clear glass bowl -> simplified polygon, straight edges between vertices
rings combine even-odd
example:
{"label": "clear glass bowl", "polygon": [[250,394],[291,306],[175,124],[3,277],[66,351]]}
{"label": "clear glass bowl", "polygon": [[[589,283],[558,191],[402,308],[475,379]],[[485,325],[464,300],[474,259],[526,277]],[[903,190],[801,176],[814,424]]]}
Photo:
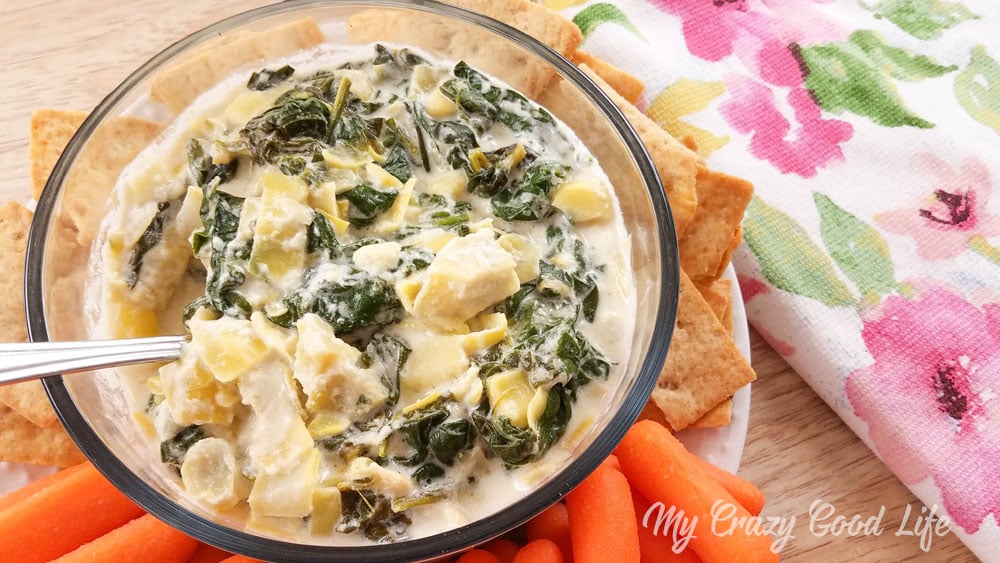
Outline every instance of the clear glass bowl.
{"label": "clear glass bowl", "polygon": [[[90,209],[92,219],[101,216],[114,182],[97,186],[90,182],[70,181],[79,156],[104,121],[121,115],[164,116],[163,111],[151,111],[147,93],[151,76],[214,38],[249,30],[267,29],[308,15],[316,19],[331,43],[352,41],[346,21],[363,10],[383,9],[397,25],[383,28],[385,36],[364,38],[411,44],[440,57],[466,61],[523,90],[569,125],[597,158],[614,185],[632,241],[632,262],[637,288],[637,314],[633,341],[623,380],[607,401],[609,408],[564,467],[545,478],[524,497],[496,513],[456,529],[428,537],[361,547],[335,547],[291,542],[245,530],[241,522],[219,516],[188,499],[131,418],[118,378],[106,372],[48,378],[43,382],[56,411],[76,443],[108,479],[150,513],[194,537],[227,550],[266,560],[295,561],[325,561],[337,558],[350,561],[423,560],[446,555],[489,540],[521,524],[567,494],[611,452],[641,411],[663,364],[675,320],[678,295],[677,245],[672,218],[655,168],[633,129],[599,88],[567,60],[523,32],[483,16],[432,1],[379,0],[366,2],[338,1],[286,2],[240,14],[194,33],[160,53],[128,77],[91,114],[61,156],[40,199],[28,243],[25,283],[27,314],[31,341],[64,341],[88,339],[85,291],[89,255],[97,235],[98,221],[79,220],[82,209]],[[551,78],[548,88],[537,88],[538,71]],[[526,79],[525,68],[535,73]]]}

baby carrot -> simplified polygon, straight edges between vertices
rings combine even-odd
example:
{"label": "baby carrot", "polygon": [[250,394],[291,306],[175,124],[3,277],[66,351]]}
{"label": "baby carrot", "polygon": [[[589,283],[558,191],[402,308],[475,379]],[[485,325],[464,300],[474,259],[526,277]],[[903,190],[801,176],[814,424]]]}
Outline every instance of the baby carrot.
{"label": "baby carrot", "polygon": [[0,497],[0,511],[20,503],[51,484],[62,480],[90,464],[85,462],[61,470],[42,478]]}
{"label": "baby carrot", "polygon": [[621,472],[606,464],[602,464],[566,497],[571,532],[573,561],[577,563],[637,563],[640,558],[637,527],[628,482]]}
{"label": "baby carrot", "polygon": [[525,525],[525,531],[528,541],[533,541],[541,539],[548,539],[557,545],[562,552],[564,560],[570,561],[572,557],[572,546],[569,515],[565,504],[560,502],[553,505],[535,517]]}
{"label": "baby carrot", "polygon": [[246,556],[240,555],[234,555],[224,560],[219,563],[263,563],[265,562],[256,559],[250,558]]}
{"label": "baby carrot", "polygon": [[499,538],[501,539],[495,539],[483,545],[481,548],[497,556],[501,563],[512,563],[516,555],[520,548],[518,544],[508,539]]}
{"label": "baby carrot", "polygon": [[482,549],[474,549],[464,553],[455,563],[500,563],[500,559],[494,554]]}
{"label": "baby carrot", "polygon": [[[773,539],[752,525],[755,518],[744,508],[716,481],[707,474],[682,445],[666,428],[652,421],[640,421],[633,426],[615,451],[630,485],[651,502],[661,502],[668,507],[674,507],[694,522],[694,535],[689,546],[704,561],[750,562],[778,561],[778,556],[771,550]],[[725,522],[718,522],[720,513],[713,513],[720,502],[725,510]]]}
{"label": "baby carrot", "polygon": [[184,563],[191,557],[198,545],[198,541],[147,514],[103,535],[98,538],[55,560],[56,563],[89,563],[119,561],[142,561],[146,563]]}
{"label": "baby carrot", "polygon": [[218,563],[232,556],[233,554],[220,549],[205,543],[200,543],[193,554],[185,563]]}
{"label": "baby carrot", "polygon": [[563,563],[564,559],[560,547],[550,540],[546,539],[538,539],[530,542],[520,549],[512,563]]}
{"label": "baby carrot", "polygon": [[614,454],[610,454],[601,464],[606,464],[620,471],[621,469],[620,462]]}
{"label": "baby carrot", "polygon": [[142,515],[143,511],[110,483],[91,464],[84,464],[82,468],[76,470],[36,492],[26,499],[0,512],[0,561],[15,561],[19,563],[46,562],[65,554]]}
{"label": "baby carrot", "polygon": [[763,508],[765,501],[765,497],[762,491],[752,483],[711,463],[691,454],[691,456],[703,470],[721,485],[728,492],[749,512],[755,516],[759,515]]}
{"label": "baby carrot", "polygon": [[679,553],[673,552],[675,540],[672,535],[672,529],[666,529],[657,526],[656,514],[647,519],[646,515],[650,508],[651,504],[633,490],[632,495],[638,529],[640,549],[641,563],[701,563],[701,559],[687,546]]}

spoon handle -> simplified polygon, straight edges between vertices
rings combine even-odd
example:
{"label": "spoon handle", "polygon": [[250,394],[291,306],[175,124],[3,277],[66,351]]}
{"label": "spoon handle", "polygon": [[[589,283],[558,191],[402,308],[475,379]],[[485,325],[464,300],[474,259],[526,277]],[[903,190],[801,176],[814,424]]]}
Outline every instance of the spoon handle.
{"label": "spoon handle", "polygon": [[160,337],[70,342],[41,342],[0,344],[0,385],[62,374],[138,363],[175,360],[180,356],[181,346],[187,339],[182,336],[165,336]]}

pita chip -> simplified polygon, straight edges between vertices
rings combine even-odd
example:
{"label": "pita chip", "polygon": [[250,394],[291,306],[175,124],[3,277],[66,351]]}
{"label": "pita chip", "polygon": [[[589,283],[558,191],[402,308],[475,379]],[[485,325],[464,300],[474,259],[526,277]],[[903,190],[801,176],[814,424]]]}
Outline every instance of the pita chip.
{"label": "pita chip", "polygon": [[[462,60],[503,80],[532,99],[537,99],[547,88],[555,76],[554,70],[540,59],[511,43],[485,30],[427,13],[406,13],[390,9],[371,9],[354,14],[348,21],[348,34],[351,41],[358,44],[386,41],[409,44],[433,52],[439,52]],[[526,32],[569,58],[583,38],[575,24],[552,10],[528,0],[513,0],[502,2],[491,0],[446,0],[451,4],[480,13]]]}
{"label": "pita chip", "polygon": [[580,68],[602,88],[614,102],[633,126],[645,145],[661,177],[674,219],[677,235],[681,236],[686,230],[694,217],[699,202],[696,190],[696,179],[698,170],[704,162],[702,158],[668,133],[620,95],[591,68],[583,64]]}
{"label": "pita chip", "polygon": [[[0,301],[0,342],[24,342],[28,340],[24,315],[23,278],[26,242],[33,214],[17,202],[10,202],[0,207],[0,289],[8,298]],[[58,421],[39,382],[32,381],[0,387],[0,403],[8,407],[38,426],[55,426]]]}
{"label": "pita chip", "polygon": [[0,404],[0,461],[67,467],[86,460],[61,425],[44,428],[37,426],[8,407]]}
{"label": "pita chip", "polygon": [[316,21],[311,18],[304,18],[270,29],[257,32],[239,32],[207,44],[193,53],[155,75],[150,82],[150,97],[154,100],[163,102],[173,113],[179,113],[202,93],[239,68],[258,61],[280,57],[318,45],[325,39]]}
{"label": "pita chip", "polygon": [[679,239],[679,249],[682,269],[696,282],[709,282],[720,277],[729,263],[732,253],[742,240],[741,225],[746,208],[753,194],[753,186],[745,180],[699,166],[696,184],[698,205],[691,224]]}
{"label": "pita chip", "polygon": [[738,350],[724,327],[688,276],[681,271],[681,285],[676,326],[663,370],[651,396],[673,429],[680,430],[689,426],[732,395],[737,390],[755,379],[754,371]]}
{"label": "pita chip", "polygon": [[637,103],[645,88],[643,82],[636,77],[593,55],[577,50],[573,55],[572,59],[575,64],[588,66],[620,95],[633,105]]}

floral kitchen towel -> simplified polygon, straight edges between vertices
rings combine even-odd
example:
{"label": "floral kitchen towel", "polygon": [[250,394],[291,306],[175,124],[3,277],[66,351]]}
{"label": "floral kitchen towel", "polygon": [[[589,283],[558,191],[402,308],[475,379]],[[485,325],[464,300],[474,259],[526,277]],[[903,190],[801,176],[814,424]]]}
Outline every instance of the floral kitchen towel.
{"label": "floral kitchen towel", "polygon": [[586,38],[580,49],[603,58],[641,78],[647,84],[643,105],[654,120],[677,137],[691,136],[713,168],[750,179],[758,190],[744,222],[745,243],[734,258],[750,322],[928,506],[936,505],[967,545],[984,560],[1000,559],[1000,197],[1000,143],[1000,4],[985,0],[622,0],[614,3],[577,0],[543,0],[574,19]]}

